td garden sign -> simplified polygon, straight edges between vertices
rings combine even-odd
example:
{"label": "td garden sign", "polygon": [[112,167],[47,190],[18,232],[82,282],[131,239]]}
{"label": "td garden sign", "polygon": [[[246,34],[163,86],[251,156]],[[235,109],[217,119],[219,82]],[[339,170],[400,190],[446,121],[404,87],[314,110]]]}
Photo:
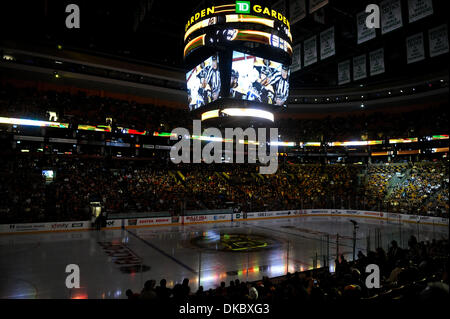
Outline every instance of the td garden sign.
{"label": "td garden sign", "polygon": [[207,17],[210,17],[214,15],[221,14],[233,13],[242,14],[251,14],[262,15],[270,18],[274,20],[278,20],[288,27],[286,28],[290,29],[290,25],[288,19],[281,13],[267,7],[256,4],[252,6],[250,1],[236,1],[236,3],[224,5],[217,6],[213,6],[202,10],[196,13],[190,18],[185,27],[185,31],[189,31],[187,30],[200,19]]}

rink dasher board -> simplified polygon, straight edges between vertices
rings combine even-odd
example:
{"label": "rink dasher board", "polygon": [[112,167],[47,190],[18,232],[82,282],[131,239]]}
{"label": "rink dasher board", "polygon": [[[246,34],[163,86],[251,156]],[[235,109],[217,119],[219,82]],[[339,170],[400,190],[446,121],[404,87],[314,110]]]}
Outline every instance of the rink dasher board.
{"label": "rink dasher board", "polygon": [[61,222],[39,223],[34,223],[12,224],[0,224],[0,234],[16,234],[21,233],[26,234],[33,233],[56,232],[67,232],[82,231],[91,229],[91,221],[72,221],[68,222]]}
{"label": "rink dasher board", "polygon": [[[283,211],[257,212],[210,215],[175,216],[146,218],[108,220],[105,229],[139,228],[157,226],[178,226],[196,224],[253,220],[282,219],[286,218],[307,217],[314,220],[314,217],[335,217],[351,218],[355,217],[360,218],[399,222],[400,223],[411,223],[440,226],[449,226],[448,219],[436,217],[399,214],[368,211],[346,210],[287,210]],[[24,234],[54,232],[68,232],[92,230],[91,221],[74,221],[72,222],[42,223],[10,224],[6,224],[0,225],[0,235],[13,234]]]}

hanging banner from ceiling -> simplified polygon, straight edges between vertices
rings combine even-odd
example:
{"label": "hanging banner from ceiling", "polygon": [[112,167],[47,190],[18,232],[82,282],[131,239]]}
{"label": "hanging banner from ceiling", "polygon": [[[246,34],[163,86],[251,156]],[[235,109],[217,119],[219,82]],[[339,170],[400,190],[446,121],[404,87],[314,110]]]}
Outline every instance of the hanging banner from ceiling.
{"label": "hanging banner from ceiling", "polygon": [[366,56],[365,54],[353,58],[353,80],[355,81],[366,78],[367,77],[366,62]]}
{"label": "hanging banner from ceiling", "polygon": [[368,14],[364,11],[361,12],[356,15],[357,19],[357,44],[360,44],[370,40],[376,37],[376,33],[375,28],[371,28],[371,29],[367,28],[366,23],[366,18]]}
{"label": "hanging banner from ceiling", "polygon": [[350,74],[350,60],[346,60],[338,64],[338,85],[342,85],[350,82],[351,81]]}
{"label": "hanging banner from ceiling", "polygon": [[317,36],[314,36],[304,41],[304,67],[308,66],[317,62]]}
{"label": "hanging banner from ceiling", "polygon": [[320,33],[320,56],[321,60],[325,59],[331,56],[335,55],[335,36],[334,27],[330,27],[332,28],[327,29]]}
{"label": "hanging banner from ceiling", "polygon": [[426,17],[433,14],[433,9],[432,0],[408,0],[409,23],[411,23]]}
{"label": "hanging banner from ceiling", "polygon": [[448,33],[448,29],[447,24],[445,24],[438,27],[429,30],[429,51],[430,57],[432,57],[440,55],[449,52]]}
{"label": "hanging banner from ceiling", "polygon": [[394,30],[398,28],[402,27],[403,23],[402,20],[402,16],[400,0],[385,0],[381,2],[381,9],[380,7],[381,15],[381,31],[383,35]]}
{"label": "hanging banner from ceiling", "polygon": [[290,16],[290,23],[293,24],[300,21],[301,20],[306,17],[306,9],[305,0],[289,0]]}
{"label": "hanging banner from ceiling", "polygon": [[423,32],[416,34],[406,38],[407,60],[407,64],[408,64],[420,61],[425,59],[424,43]]}
{"label": "hanging banner from ceiling", "polygon": [[373,51],[370,52],[369,56],[370,72],[370,76],[372,76],[383,73],[385,72],[384,55],[384,50],[385,49],[381,48],[380,49]]}
{"label": "hanging banner from ceiling", "polygon": [[301,69],[301,43],[297,44],[298,45],[293,46],[293,50],[292,63],[290,68],[291,72],[295,72]]}

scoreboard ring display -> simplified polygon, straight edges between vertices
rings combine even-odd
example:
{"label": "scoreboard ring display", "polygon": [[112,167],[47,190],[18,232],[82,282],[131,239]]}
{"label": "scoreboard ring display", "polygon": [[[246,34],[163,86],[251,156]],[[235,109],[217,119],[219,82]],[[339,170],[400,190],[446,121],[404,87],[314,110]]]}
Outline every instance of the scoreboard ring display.
{"label": "scoreboard ring display", "polygon": [[257,4],[253,5],[248,4],[246,13],[241,13],[238,5],[240,1],[236,1],[236,4],[227,4],[219,6],[213,6],[202,10],[193,14],[186,24],[184,39],[184,58],[188,57],[190,53],[199,48],[205,46],[215,46],[219,43],[223,45],[233,45],[232,41],[252,42],[269,46],[275,49],[279,49],[288,54],[290,59],[292,56],[292,38],[289,21],[284,15],[274,10]]}
{"label": "scoreboard ring display", "polygon": [[289,91],[289,85],[290,67],[292,59],[292,38],[289,21],[282,13],[259,4],[252,4],[248,1],[236,1],[236,3],[214,6],[203,9],[194,13],[187,22],[185,27],[183,55],[187,71],[186,76],[189,110],[194,111],[199,109],[203,111],[216,110],[221,110],[229,106],[232,99],[233,107],[244,108],[258,109],[270,112],[280,107],[285,107]]}
{"label": "scoreboard ring display", "polygon": [[184,50],[184,55],[185,57],[194,50],[200,47],[210,45],[218,45],[222,44],[226,45],[234,41],[251,42],[258,43],[269,46],[276,49],[279,49],[286,53],[291,57],[293,52],[291,44],[280,37],[272,33],[254,30],[244,30],[232,28],[228,28],[226,29],[216,30],[196,37],[187,43]]}

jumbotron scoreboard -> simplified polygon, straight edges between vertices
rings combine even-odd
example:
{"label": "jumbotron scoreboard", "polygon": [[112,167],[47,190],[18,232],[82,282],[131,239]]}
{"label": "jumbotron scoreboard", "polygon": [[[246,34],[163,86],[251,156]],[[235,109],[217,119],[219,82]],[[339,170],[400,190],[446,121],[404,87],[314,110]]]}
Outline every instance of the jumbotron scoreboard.
{"label": "jumbotron scoreboard", "polygon": [[292,38],[289,21],[283,14],[269,7],[249,1],[237,1],[204,8],[194,13],[186,23],[184,37],[184,58],[187,71],[186,75],[189,109],[201,113],[202,120],[227,116],[254,117],[273,121],[273,111],[285,107],[289,92],[290,67],[292,60]]}

